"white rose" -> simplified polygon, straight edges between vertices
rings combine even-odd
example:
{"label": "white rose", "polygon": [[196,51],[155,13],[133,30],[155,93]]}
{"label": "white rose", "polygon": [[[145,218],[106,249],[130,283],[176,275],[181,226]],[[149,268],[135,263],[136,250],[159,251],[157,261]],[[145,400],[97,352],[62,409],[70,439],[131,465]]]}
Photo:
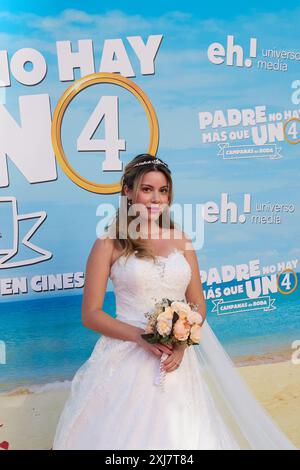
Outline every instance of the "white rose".
{"label": "white rose", "polygon": [[172,320],[162,319],[158,321],[157,326],[157,330],[160,335],[165,336],[169,335],[171,333],[172,327]]}
{"label": "white rose", "polygon": [[161,319],[172,320],[173,318],[174,311],[173,310],[171,307],[167,307],[163,312],[158,315],[157,319],[159,320]]}
{"label": "white rose", "polygon": [[191,311],[188,315],[187,319],[191,326],[192,325],[195,323],[198,324],[201,324],[202,320],[202,318],[201,314],[195,311]]}
{"label": "white rose", "polygon": [[179,316],[180,319],[183,320],[187,319],[188,314],[191,312],[191,307],[186,303],[177,301],[173,301],[175,302],[172,302],[171,307]]}

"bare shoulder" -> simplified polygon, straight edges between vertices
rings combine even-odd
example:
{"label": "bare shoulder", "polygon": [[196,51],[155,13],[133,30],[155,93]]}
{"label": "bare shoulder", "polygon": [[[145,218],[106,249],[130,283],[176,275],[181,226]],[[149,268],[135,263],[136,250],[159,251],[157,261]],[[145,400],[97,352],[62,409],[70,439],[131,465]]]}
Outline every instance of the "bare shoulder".
{"label": "bare shoulder", "polygon": [[113,240],[106,235],[105,234],[95,240],[93,247],[96,251],[112,251],[114,247],[114,243]]}
{"label": "bare shoulder", "polygon": [[200,272],[200,268],[196,251],[192,241],[190,237],[186,233],[182,232],[183,244],[184,255],[191,268],[192,278],[190,284],[188,288],[187,293],[191,302],[199,303],[197,301],[192,299],[203,298],[203,291],[201,277]]}
{"label": "bare shoulder", "polygon": [[106,264],[110,264],[114,248],[114,244],[113,240],[106,235],[105,234],[95,240],[92,247],[89,257],[90,260],[93,260],[97,262],[101,261],[102,267],[104,263]]}
{"label": "bare shoulder", "polygon": [[176,227],[173,231],[174,240],[175,239],[177,239],[179,243],[179,244],[178,248],[185,252],[185,254],[189,251],[194,251],[195,253],[194,247],[192,241],[188,235],[183,231],[180,229],[176,229]]}
{"label": "bare shoulder", "polygon": [[193,268],[194,268],[198,265],[198,261],[196,251],[194,247],[193,243],[191,239],[185,232],[181,231],[180,230],[181,236],[181,241],[182,245],[181,249],[183,250],[184,254],[184,255],[192,267]]}
{"label": "bare shoulder", "polygon": [[110,267],[113,244],[113,240],[103,236],[95,239],[86,264],[85,279],[82,309],[84,318],[86,319],[90,312],[102,309],[103,302],[105,295],[108,280],[110,272]]}

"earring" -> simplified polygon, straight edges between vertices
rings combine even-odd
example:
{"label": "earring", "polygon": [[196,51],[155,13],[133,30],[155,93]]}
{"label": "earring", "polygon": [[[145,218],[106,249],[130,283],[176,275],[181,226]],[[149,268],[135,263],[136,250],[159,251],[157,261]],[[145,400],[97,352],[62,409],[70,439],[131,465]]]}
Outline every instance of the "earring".
{"label": "earring", "polygon": [[131,206],[132,204],[132,200],[130,198],[128,201],[128,205]]}

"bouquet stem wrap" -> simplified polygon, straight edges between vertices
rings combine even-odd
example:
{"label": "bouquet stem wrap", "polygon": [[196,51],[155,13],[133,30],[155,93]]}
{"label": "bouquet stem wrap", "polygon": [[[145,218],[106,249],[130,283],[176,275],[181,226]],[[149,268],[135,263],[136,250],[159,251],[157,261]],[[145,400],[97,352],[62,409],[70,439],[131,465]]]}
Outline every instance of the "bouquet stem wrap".
{"label": "bouquet stem wrap", "polygon": [[167,371],[163,370],[163,364],[164,360],[168,357],[168,354],[164,352],[161,357],[160,360],[159,365],[159,369],[155,377],[154,383],[155,385],[160,386],[160,389],[163,393],[164,391],[164,385],[166,372]]}
{"label": "bouquet stem wrap", "polygon": [[[165,344],[186,344],[189,346],[192,344],[199,344],[200,338],[200,325],[203,320],[201,315],[198,311],[200,304],[196,304],[188,302],[184,299],[181,301],[164,298],[159,302],[156,302],[153,310],[149,312],[145,312],[145,317],[149,320],[144,332],[141,337],[152,344],[158,343]],[[159,386],[163,392],[166,373],[163,362],[167,359],[168,354],[164,352],[160,357],[159,368],[154,379],[154,384]]]}

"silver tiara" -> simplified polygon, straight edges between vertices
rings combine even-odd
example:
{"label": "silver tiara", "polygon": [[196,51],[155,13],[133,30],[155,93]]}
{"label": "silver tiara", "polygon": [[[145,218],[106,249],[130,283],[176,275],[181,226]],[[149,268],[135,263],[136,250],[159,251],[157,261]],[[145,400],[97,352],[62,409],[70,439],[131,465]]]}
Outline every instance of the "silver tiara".
{"label": "silver tiara", "polygon": [[152,159],[154,160],[151,160],[140,162],[134,165],[134,167],[142,165],[151,164],[159,164],[164,165],[167,169],[168,167],[168,165],[160,160],[156,159]]}

